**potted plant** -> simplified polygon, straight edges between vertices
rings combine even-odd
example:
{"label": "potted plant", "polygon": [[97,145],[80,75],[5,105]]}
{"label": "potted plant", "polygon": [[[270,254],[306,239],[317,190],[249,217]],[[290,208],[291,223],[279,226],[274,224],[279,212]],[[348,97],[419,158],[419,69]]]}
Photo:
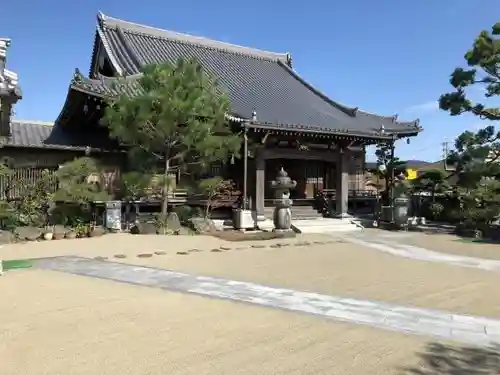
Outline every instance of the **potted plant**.
{"label": "potted plant", "polygon": [[83,223],[78,223],[73,229],[76,235],[76,237],[80,238],[87,237],[88,235],[89,229],[88,225],[87,225]]}

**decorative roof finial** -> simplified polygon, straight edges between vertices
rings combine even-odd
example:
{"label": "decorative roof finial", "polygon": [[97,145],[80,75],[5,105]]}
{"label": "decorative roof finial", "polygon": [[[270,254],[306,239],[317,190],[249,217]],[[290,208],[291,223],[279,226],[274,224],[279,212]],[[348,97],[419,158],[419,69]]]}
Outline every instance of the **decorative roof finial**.
{"label": "decorative roof finial", "polygon": [[83,79],[82,80],[82,75],[79,69],[77,67],[73,75],[73,81],[76,83],[81,83]]}

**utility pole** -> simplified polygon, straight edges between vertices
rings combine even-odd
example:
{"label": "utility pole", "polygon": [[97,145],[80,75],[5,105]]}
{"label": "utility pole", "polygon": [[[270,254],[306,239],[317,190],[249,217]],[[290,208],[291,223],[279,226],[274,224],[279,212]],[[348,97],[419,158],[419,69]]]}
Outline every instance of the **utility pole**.
{"label": "utility pole", "polygon": [[445,140],[446,141],[442,142],[443,159],[444,159],[445,161],[448,156],[448,144],[449,142]]}
{"label": "utility pole", "polygon": [[449,144],[452,142],[450,142],[445,139],[443,143],[442,144],[444,169],[446,170],[444,171],[453,171],[456,169],[453,167],[448,165],[447,161],[449,156]]}

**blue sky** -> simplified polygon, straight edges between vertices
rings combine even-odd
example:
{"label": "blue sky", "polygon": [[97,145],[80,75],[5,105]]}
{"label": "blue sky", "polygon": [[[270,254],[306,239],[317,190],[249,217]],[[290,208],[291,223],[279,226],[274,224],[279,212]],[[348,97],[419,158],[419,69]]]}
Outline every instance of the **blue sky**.
{"label": "blue sky", "polygon": [[[414,158],[433,161],[441,157],[441,142],[450,141],[465,129],[475,129],[483,124],[479,119],[470,116],[452,117],[436,108],[439,95],[450,90],[448,79],[454,68],[463,63],[463,57],[477,34],[500,20],[499,13],[482,9],[498,9],[498,0],[313,0],[309,1],[257,0],[243,2],[224,0],[200,1],[165,1],[89,0],[77,2],[57,0],[18,0],[5,2],[1,11],[1,34],[13,40],[6,66],[19,74],[24,97],[15,109],[17,118],[35,120],[54,121],[63,105],[70,80],[75,68],[88,73],[98,9],[107,15],[153,26],[277,52],[288,52],[292,54],[294,67],[304,78],[335,100],[370,111],[386,115],[399,114],[400,119],[420,118],[424,131],[408,145],[402,142],[397,147],[397,155],[405,159]],[[482,98],[482,90],[477,89],[470,93],[475,98]]]}

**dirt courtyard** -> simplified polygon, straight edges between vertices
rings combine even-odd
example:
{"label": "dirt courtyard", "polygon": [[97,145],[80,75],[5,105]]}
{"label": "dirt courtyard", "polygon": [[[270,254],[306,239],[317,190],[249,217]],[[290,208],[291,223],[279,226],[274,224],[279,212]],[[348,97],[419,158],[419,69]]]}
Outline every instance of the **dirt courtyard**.
{"label": "dirt courtyard", "polygon": [[[341,375],[412,374],[423,366],[434,374],[435,364],[421,356],[430,350],[432,356],[439,359],[440,353],[424,338],[329,321],[314,317],[182,294],[47,271],[14,271],[0,280],[0,290],[3,302],[0,306],[0,354],[2,375],[93,374],[197,374],[297,374],[337,374]],[[462,349],[456,346],[437,346],[454,352],[456,359],[450,359],[452,367],[463,368],[463,357],[472,349]],[[493,365],[489,359],[482,365],[488,369]]]}
{"label": "dirt courtyard", "polygon": [[473,242],[472,239],[462,238],[458,236],[447,234],[437,234],[411,233],[405,238],[404,242],[407,244],[426,248],[427,249],[455,255],[481,258],[485,259],[500,260],[500,243],[489,243],[485,240],[484,242]]}
{"label": "dirt courtyard", "polygon": [[[263,246],[263,241],[251,243],[229,243],[210,236],[135,236],[124,234],[116,234],[91,239],[43,242],[11,245],[0,249],[0,255],[3,259],[44,257],[66,254],[80,255],[87,257],[104,256],[114,261],[155,267],[208,276],[214,276],[243,281],[339,296],[390,302],[403,305],[446,310],[454,312],[500,318],[500,305],[497,299],[500,273],[489,272],[444,264],[432,263],[402,258],[346,242],[340,237],[321,235],[306,235],[287,240],[265,241],[265,248],[254,248],[250,246]],[[150,258],[138,258],[137,254],[146,253],[152,254],[159,251],[166,255],[154,255]],[[202,250],[182,255],[176,253],[192,249]],[[289,246],[276,248],[271,246],[277,243],[289,244]],[[221,247],[232,249],[219,252],[210,251]],[[121,254],[127,257],[120,259],[112,258],[114,254]],[[308,246],[296,246],[308,240]]]}
{"label": "dirt courtyard", "polygon": [[[466,373],[500,374],[500,351],[489,352],[484,349],[466,349],[444,343],[432,343],[428,337],[411,336],[282,311],[72,275],[32,269],[8,272],[0,281],[0,355],[2,375],[81,374],[306,374],[450,374],[470,368]],[[119,234],[99,238],[9,245],[0,249],[2,259],[34,258],[70,254],[90,257],[103,256],[110,260],[213,276],[341,296],[392,302],[397,304],[448,310],[453,312],[499,317],[498,290],[500,275],[496,273],[405,259],[360,247],[330,236],[302,236],[295,239],[266,242],[265,248],[256,248],[247,243],[229,243],[212,237],[196,236],[135,236]],[[139,259],[138,253],[161,254]],[[277,242],[288,246],[272,247]],[[113,258],[119,253],[126,258]],[[446,372],[440,365],[442,359]]]}

